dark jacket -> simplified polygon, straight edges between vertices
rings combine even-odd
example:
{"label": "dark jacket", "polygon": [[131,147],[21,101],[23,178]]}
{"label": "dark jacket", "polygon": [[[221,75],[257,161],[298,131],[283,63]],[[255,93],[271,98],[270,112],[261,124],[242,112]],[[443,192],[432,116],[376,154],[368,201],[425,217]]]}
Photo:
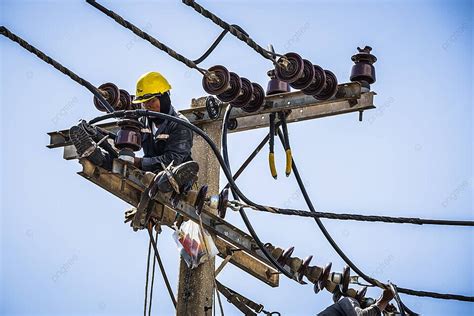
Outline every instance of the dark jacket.
{"label": "dark jacket", "polygon": [[[149,129],[150,133],[143,133],[142,140],[142,146],[144,153],[144,157],[142,161],[142,170],[147,171],[157,171],[162,169],[161,162],[167,167],[172,161],[174,166],[178,165],[184,162],[192,160],[191,155],[191,150],[193,143],[193,132],[189,129],[178,123],[167,120],[163,121],[158,125],[154,135],[151,120],[145,117],[141,122]],[[188,121],[182,114],[176,112],[172,106],[168,114]]]}

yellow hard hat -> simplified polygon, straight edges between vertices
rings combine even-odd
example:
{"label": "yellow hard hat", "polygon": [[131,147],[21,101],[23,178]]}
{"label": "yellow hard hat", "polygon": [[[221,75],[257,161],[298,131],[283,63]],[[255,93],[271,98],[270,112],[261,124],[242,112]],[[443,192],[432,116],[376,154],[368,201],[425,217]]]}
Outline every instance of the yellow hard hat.
{"label": "yellow hard hat", "polygon": [[169,91],[171,87],[167,80],[158,72],[149,72],[142,75],[138,80],[136,86],[136,91],[135,98],[131,103],[142,103],[148,101],[154,97]]}

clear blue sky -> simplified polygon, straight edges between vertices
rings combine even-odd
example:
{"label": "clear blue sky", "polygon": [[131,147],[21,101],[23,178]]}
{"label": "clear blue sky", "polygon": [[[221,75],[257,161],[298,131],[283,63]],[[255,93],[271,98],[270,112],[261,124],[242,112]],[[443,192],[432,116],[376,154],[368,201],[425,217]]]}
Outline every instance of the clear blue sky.
{"label": "clear blue sky", "polygon": [[[473,219],[472,1],[201,1],[204,5],[229,22],[239,24],[264,46],[272,42],[278,52],[295,51],[311,61],[335,72],[340,82],[348,81],[352,63],[350,59],[357,46],[370,45],[377,57],[376,110],[367,111],[362,123],[352,114],[289,125],[294,156],[318,210],[432,218]],[[89,92],[3,36],[0,40],[1,64],[1,192],[0,315],[136,315],[141,313],[143,302],[147,233],[135,233],[122,221],[126,204],[75,174],[81,168],[77,161],[63,161],[61,150],[47,150],[48,132],[69,127],[82,118],[89,119],[97,115]],[[96,85],[110,81],[133,93],[136,78],[146,71],[161,71],[173,85],[172,100],[177,109],[188,108],[191,98],[204,95],[200,76],[147,43],[82,1],[2,1],[0,9],[2,24]],[[323,220],[335,239],[360,268],[383,281],[391,281],[406,288],[473,295],[473,229],[468,228],[397,225]],[[102,3],[190,58],[197,58],[222,30],[178,1],[103,1]],[[219,277],[221,282],[283,315],[314,315],[332,302],[327,291],[315,296],[310,285],[301,286],[282,277],[280,288],[271,288],[229,265]],[[334,270],[341,270],[344,264],[330,247],[312,220],[250,213],[261,240],[285,247],[296,246],[295,255],[302,257],[314,254],[313,264],[324,265],[331,260]],[[267,166],[266,149],[237,182],[251,198],[262,203],[306,209],[293,177],[273,181]],[[235,38],[228,36],[203,66],[220,64],[265,86],[271,64]],[[474,304],[404,296],[405,304],[425,315],[474,315]],[[229,136],[232,165],[236,168],[267,131],[259,130]],[[176,289],[178,254],[168,228],[160,236],[159,244],[172,284]],[[170,315],[174,312],[159,275],[155,283],[154,315]],[[283,149],[277,145],[276,156],[279,172],[284,170]],[[244,225],[235,213],[227,218],[240,228]],[[226,315],[239,315],[233,306],[225,304]],[[369,295],[378,296],[379,290],[370,290]]]}

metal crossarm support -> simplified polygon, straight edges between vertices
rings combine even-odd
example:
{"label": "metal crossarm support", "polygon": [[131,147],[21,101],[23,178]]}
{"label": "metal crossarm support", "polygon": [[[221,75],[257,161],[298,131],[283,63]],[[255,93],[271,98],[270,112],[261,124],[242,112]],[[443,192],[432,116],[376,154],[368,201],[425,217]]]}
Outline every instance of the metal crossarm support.
{"label": "metal crossarm support", "polygon": [[[269,126],[269,117],[270,113],[283,111],[290,112],[286,119],[287,123],[292,123],[300,121],[368,110],[374,108],[373,99],[375,92],[367,92],[361,93],[360,83],[354,82],[342,84],[338,86],[339,95],[327,101],[319,101],[312,97],[305,95],[300,91],[273,95],[266,97],[264,108],[258,112],[248,113],[239,109],[233,109],[230,119],[237,119],[237,128],[228,131],[230,133],[261,128]],[[192,124],[201,127],[209,123],[213,122],[209,117],[204,104],[205,97],[193,99],[192,103],[194,107],[180,111]],[[49,148],[65,147],[71,144],[69,140],[68,130],[49,132],[50,140]],[[99,124],[100,127],[112,132],[118,132],[118,126],[114,123]],[[64,156],[65,159],[76,159],[74,151],[68,149]],[[216,121],[223,120],[223,110],[228,104],[221,104],[221,115]]]}
{"label": "metal crossarm support", "polygon": [[[214,239],[220,255],[224,260],[229,252],[235,253],[229,261],[238,267],[269,285],[273,287],[277,287],[279,283],[279,276],[277,271],[268,263],[266,259],[256,248],[256,244],[249,235],[230,224],[222,220],[205,209],[201,215],[203,219],[203,226],[212,234],[216,236]],[[80,162],[84,168],[79,174],[94,183],[125,201],[134,206],[138,205],[141,193],[145,190],[143,171],[128,166],[125,179],[123,176],[123,170],[124,164],[115,159],[114,164],[114,173],[96,166],[87,160],[81,158]],[[154,205],[152,209],[152,216],[158,219],[163,225],[172,226],[176,216],[176,212],[195,222],[200,221],[193,206],[193,201],[181,200],[176,207],[172,207],[172,198],[171,194],[164,194],[159,196],[159,200]],[[192,193],[188,196],[192,199]]]}

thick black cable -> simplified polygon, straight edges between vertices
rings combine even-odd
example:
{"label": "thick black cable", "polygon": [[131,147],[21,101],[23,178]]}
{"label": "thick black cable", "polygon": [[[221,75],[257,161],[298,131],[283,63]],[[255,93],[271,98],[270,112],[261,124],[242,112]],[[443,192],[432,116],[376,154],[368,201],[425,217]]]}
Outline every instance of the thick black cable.
{"label": "thick black cable", "polygon": [[176,299],[174,295],[170,284],[164,267],[160,257],[156,242],[155,241],[153,237],[152,231],[151,227],[147,229],[149,236],[149,237],[153,247],[155,256],[157,261],[166,286],[170,297],[175,308],[176,308]]}
{"label": "thick black cable", "polygon": [[150,263],[151,249],[152,245],[151,244],[151,239],[149,242],[147,260],[146,275],[145,286],[144,305],[144,316],[148,316],[146,315],[147,307],[148,290],[149,280],[149,273]]}
{"label": "thick black cable", "polygon": [[141,30],[133,24],[125,20],[121,16],[110,10],[93,0],[86,0],[86,2],[94,7],[117,22],[117,23],[130,30],[136,35],[152,44],[154,46],[163,51],[173,58],[183,63],[187,66],[194,69],[199,70],[202,74],[202,70],[191,60],[178,53],[166,45],[162,43],[147,33]]}
{"label": "thick black cable", "polygon": [[[243,207],[239,207],[239,212],[243,220],[246,227],[258,246],[265,256],[273,265],[276,269],[291,279],[294,277],[293,274],[285,270],[269,252],[259,238],[249,220],[247,216]],[[223,118],[221,137],[222,153],[226,167],[231,173],[231,169],[228,155],[227,144],[227,137],[228,123],[230,115],[232,110],[232,106],[228,105]],[[231,185],[231,191],[234,197],[239,201],[240,194],[236,188]]]}
{"label": "thick black cable", "polygon": [[[327,230],[322,222],[319,218],[314,218],[318,226],[325,237],[336,252],[352,270],[360,276],[367,282],[375,286],[382,288],[387,288],[387,285],[367,275],[355,265],[339,246],[337,244]],[[474,302],[474,297],[472,297],[454,294],[444,294],[432,292],[421,291],[398,287],[398,292],[415,296],[430,297],[440,299],[450,299],[454,300]],[[302,194],[311,212],[316,212],[316,211],[308,194],[300,175],[294,159],[292,159],[292,169]],[[278,135],[282,143],[285,141],[279,128],[278,130]]]}
{"label": "thick black cable", "polygon": [[[235,183],[229,170],[218,148],[206,133],[196,126],[180,118],[157,112],[140,109],[139,110],[117,111],[113,114],[106,114],[95,118],[89,121],[89,124],[94,124],[107,119],[129,115],[156,117],[168,120],[184,126],[188,128],[203,138],[208,144],[218,161],[222,169],[224,174],[232,187],[243,201],[248,204],[254,206],[259,204],[253,203],[243,194]],[[326,237],[336,251],[351,268],[354,271],[371,284],[382,288],[386,288],[386,285],[368,276],[355,266],[334,241],[329,234],[318,217],[315,219],[317,223],[321,223],[320,227]],[[474,302],[474,297],[470,297],[461,295],[445,294],[407,289],[398,287],[399,292],[411,295],[420,296],[425,296],[443,299],[450,299]],[[312,205],[310,208],[314,209],[303,185],[301,189],[306,202]],[[293,159],[292,163],[295,176],[298,175],[297,179],[299,184],[302,182]]]}
{"label": "thick black cable", "polygon": [[[212,52],[222,40],[228,32],[227,30],[223,30],[213,43],[206,51],[202,56],[195,60],[192,61],[197,65],[206,59]],[[242,32],[247,35],[249,35],[244,31],[237,25],[231,25],[236,28],[237,28]]]}
{"label": "thick black cable", "polygon": [[[254,203],[244,196],[243,201],[249,205],[259,210],[287,215],[294,215],[317,218],[324,218],[342,220],[350,220],[378,222],[415,224],[419,225],[424,224],[441,225],[474,226],[473,221],[460,221],[442,220],[396,217],[350,214],[340,214],[324,212],[317,212],[312,205],[307,207],[314,210],[310,212],[307,211],[291,209],[286,209],[269,206],[265,206]],[[126,112],[131,114],[135,113],[142,116],[148,115],[175,121],[186,126],[204,138],[205,133],[197,127],[190,123],[174,117],[161,113],[154,112],[146,110],[132,110]],[[227,168],[224,168],[225,163],[217,148],[210,138],[205,138],[217,157],[227,179],[232,179],[229,184],[238,195],[242,196],[240,189],[236,186],[232,176],[227,173]],[[92,120],[88,123],[93,124],[103,120],[124,115],[124,111],[116,111],[114,115],[107,114]]]}
{"label": "thick black cable", "polygon": [[309,212],[305,210],[286,209],[270,206],[266,206],[265,209],[256,209],[259,211],[270,212],[268,213],[303,217],[320,218],[324,218],[336,220],[348,220],[372,222],[396,223],[401,224],[432,225],[455,226],[466,226],[470,227],[474,226],[474,221],[454,220],[444,220],[401,217],[396,217],[373,215],[347,214],[342,213],[320,212],[319,211],[313,212]]}
{"label": "thick black cable", "polygon": [[[152,272],[152,276],[150,288],[150,297],[148,309],[148,316],[151,316],[152,303],[153,299],[154,281],[155,277],[156,261],[154,256],[153,261]],[[158,237],[158,231],[156,231],[154,240],[157,241]]]}
{"label": "thick black cable", "polygon": [[45,62],[49,64],[62,73],[66,75],[79,84],[83,86],[91,92],[99,101],[109,113],[115,112],[113,108],[104,98],[96,87],[86,80],[80,77],[69,69],[65,67],[41,51],[10,31],[4,26],[0,26],[0,33],[11,40],[15,42],[28,51],[32,53]]}
{"label": "thick black cable", "polygon": [[197,65],[205,60],[212,52],[222,40],[228,32],[227,30],[223,30],[221,33],[212,44],[203,54],[202,56],[195,60],[192,61]]}
{"label": "thick black cable", "polygon": [[273,61],[273,54],[260,46],[245,33],[240,30],[242,30],[239,26],[239,29],[234,26],[229,24],[218,17],[209,11],[205,9],[200,5],[193,0],[182,0],[183,3],[191,7],[196,11],[205,17],[211,20],[222,28],[228,31],[235,36],[240,40],[244,42],[258,53],[265,58]]}

